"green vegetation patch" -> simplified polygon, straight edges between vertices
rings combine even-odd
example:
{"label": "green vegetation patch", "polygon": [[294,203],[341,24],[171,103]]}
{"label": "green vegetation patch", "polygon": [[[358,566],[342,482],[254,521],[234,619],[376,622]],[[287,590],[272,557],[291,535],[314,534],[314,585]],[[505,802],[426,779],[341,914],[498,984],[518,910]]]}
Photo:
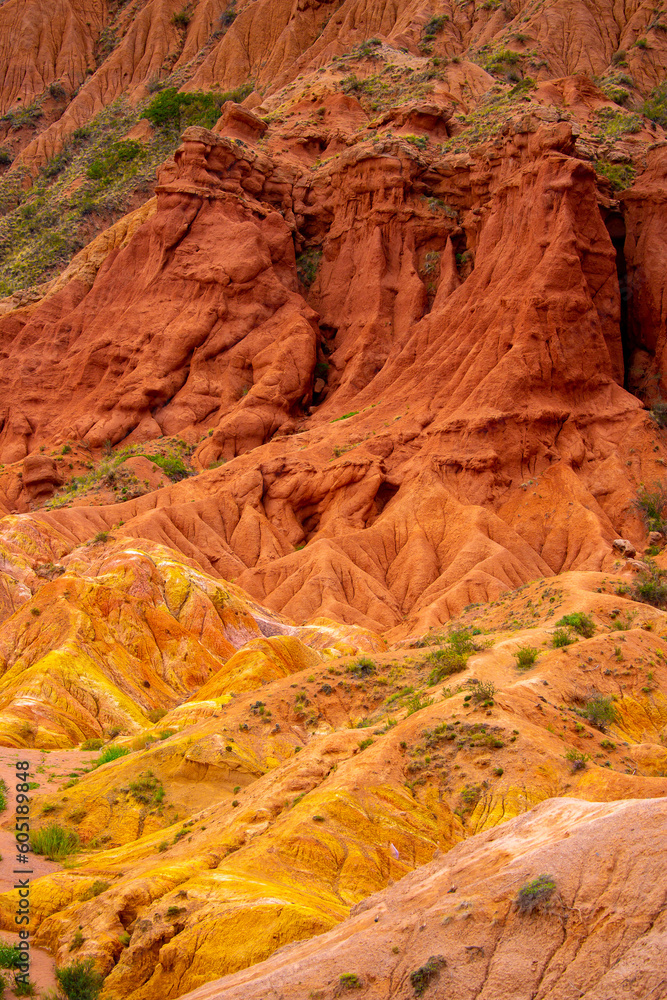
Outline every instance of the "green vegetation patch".
{"label": "green vegetation patch", "polygon": [[74,963],[56,971],[56,977],[59,987],[68,1000],[97,1000],[103,986],[104,978],[95,968],[93,959],[86,959]]}
{"label": "green vegetation patch", "polygon": [[182,93],[174,87],[168,87],[160,92],[145,109],[144,114],[155,128],[180,133],[188,126],[197,125],[212,129],[220,116],[222,105],[228,101],[239,103],[249,96],[253,88],[250,82],[229,92],[200,92]]}
{"label": "green vegetation patch", "polygon": [[598,695],[587,702],[582,712],[582,714],[591,724],[604,731],[607,726],[617,721],[618,716],[612,700],[609,696]]}
{"label": "green vegetation patch", "polygon": [[556,885],[551,875],[542,874],[521,888],[514,901],[517,911],[524,915],[529,915],[544,908],[545,904],[549,901],[556,889]]}
{"label": "green vegetation patch", "polygon": [[[144,494],[150,490],[148,481],[140,482],[129,469],[118,468],[130,457],[145,457],[164,472],[172,481],[176,482],[193,475],[193,471],[185,460],[194,448],[180,439],[175,439],[164,446],[163,452],[153,454],[147,445],[126,446],[105,459],[96,466],[90,465],[91,470],[87,475],[74,477],[53,496],[46,504],[48,508],[55,509],[69,505],[75,500],[92,491],[104,488],[111,490],[116,500],[121,502]],[[107,541],[109,536],[108,532],[100,532],[93,541]],[[150,718],[155,722],[158,718]]]}
{"label": "green vegetation patch", "polygon": [[623,190],[632,186],[636,172],[634,166],[627,164],[613,164],[607,161],[600,160],[595,162],[595,168],[597,173],[607,179],[614,190]]}
{"label": "green vegetation patch", "polygon": [[360,102],[366,111],[380,112],[409,101],[422,99],[433,91],[433,80],[438,74],[433,68],[417,73],[410,67],[387,64],[380,73],[362,78],[353,73],[342,79],[340,85],[343,92],[347,94],[353,94]]}
{"label": "green vegetation patch", "polygon": [[145,805],[157,805],[162,802],[165,792],[160,780],[154,775],[152,771],[148,771],[140,774],[135,782],[129,783],[129,792],[136,802]]}
{"label": "green vegetation patch", "polygon": [[[182,130],[191,124],[211,128],[218,119],[222,105],[228,100],[241,101],[253,90],[252,84],[248,83],[232,91],[181,94],[172,86],[134,107],[126,97],[120,97],[101,112],[88,124],[75,130],[62,150],[49,160],[32,184],[27,171],[4,172],[0,184],[0,296],[46,281],[60,272],[73,256],[87,244],[94,235],[130,210],[132,197],[137,191],[147,198],[155,178],[156,169],[178,146]],[[40,102],[6,113],[4,122],[17,129],[36,122],[42,114]],[[154,135],[141,143],[126,138],[128,131],[143,118],[148,118],[155,127]],[[0,159],[0,165],[8,165],[12,156],[5,149],[6,156]]]}
{"label": "green vegetation patch", "polygon": [[565,615],[555,624],[558,626],[568,626],[584,638],[589,638],[593,636],[595,631],[595,624],[592,617],[582,612],[574,612]]}
{"label": "green vegetation patch", "polygon": [[87,178],[95,180],[99,180],[108,184],[123,165],[132,161],[140,155],[142,148],[138,142],[127,140],[123,140],[109,145],[100,156],[93,160],[87,170]]}
{"label": "green vegetation patch", "polygon": [[642,128],[642,120],[640,115],[625,112],[604,106],[595,112],[595,119],[592,125],[592,136],[599,140],[612,140],[620,138],[624,135],[638,133]]}
{"label": "green vegetation patch", "polygon": [[440,969],[446,965],[446,960],[442,955],[428,957],[428,961],[422,966],[410,973],[410,981],[416,995],[421,996],[434,979],[436,979],[439,974]]}
{"label": "green vegetation patch", "polygon": [[662,83],[654,88],[644,102],[642,107],[642,111],[645,116],[663,128],[667,130],[667,83]]}
{"label": "green vegetation patch", "polygon": [[651,488],[641,485],[634,503],[648,531],[664,531],[667,527],[667,486],[663,483],[656,481]]}
{"label": "green vegetation patch", "polygon": [[148,142],[136,143],[125,139],[125,135],[142,117],[141,107],[133,108],[127,100],[120,98],[105,109],[87,126],[79,128],[70,136],[64,149],[46,163],[42,171],[30,186],[23,188],[28,175],[20,169],[4,175],[0,182],[0,295],[7,295],[19,289],[43,282],[57,274],[97,231],[110,224],[129,210],[133,193],[138,190],[148,196],[156,168],[176,147],[177,139],[158,133]]}
{"label": "green vegetation patch", "polygon": [[79,850],[80,844],[79,838],[75,831],[68,830],[53,822],[42,828],[33,832],[31,836],[31,848],[34,853],[46,856],[49,860],[59,862]]}
{"label": "green vegetation patch", "polygon": [[647,568],[640,571],[635,578],[632,589],[633,597],[637,600],[655,607],[662,608],[667,607],[667,572],[659,568],[653,559],[645,558]]}
{"label": "green vegetation patch", "polygon": [[93,768],[96,768],[130,753],[129,748],[118,746],[108,746],[101,754],[93,764]]}

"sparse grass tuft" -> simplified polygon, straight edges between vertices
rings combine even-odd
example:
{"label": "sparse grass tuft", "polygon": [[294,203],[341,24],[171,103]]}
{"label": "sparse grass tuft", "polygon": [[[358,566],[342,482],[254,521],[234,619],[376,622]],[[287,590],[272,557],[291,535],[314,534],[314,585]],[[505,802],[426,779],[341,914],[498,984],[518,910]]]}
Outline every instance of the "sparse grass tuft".
{"label": "sparse grass tuft", "polygon": [[68,1000],[97,1000],[102,988],[104,977],[95,969],[93,960],[89,959],[78,961],[69,966],[56,970],[56,977],[60,988]]}
{"label": "sparse grass tuft", "polygon": [[552,635],[552,644],[553,648],[563,648],[577,641],[569,634],[568,629],[561,628],[557,628]]}
{"label": "sparse grass tuft", "polygon": [[518,649],[514,654],[516,661],[517,668],[521,670],[526,670],[533,666],[536,661],[539,652],[536,648],[525,646]]}
{"label": "sparse grass tuft", "polygon": [[70,855],[79,851],[80,843],[78,835],[73,831],[68,830],[53,822],[31,834],[31,849],[36,854],[43,855],[52,861],[61,861]]}
{"label": "sparse grass tuft", "polygon": [[612,700],[609,696],[598,695],[587,702],[582,712],[582,714],[589,722],[600,730],[604,731],[607,726],[617,721],[618,716]]}
{"label": "sparse grass tuft", "polygon": [[125,747],[115,746],[110,746],[106,748],[92,765],[95,768],[99,767],[107,763],[129,754],[129,749]]}
{"label": "sparse grass tuft", "polygon": [[551,876],[547,874],[543,874],[521,888],[514,901],[516,909],[521,915],[529,915],[536,911],[542,910],[555,891],[556,886]]}
{"label": "sparse grass tuft", "polygon": [[573,772],[585,769],[587,764],[590,759],[590,755],[572,748],[566,752],[565,757],[571,764]]}
{"label": "sparse grass tuft", "polygon": [[443,956],[439,955],[430,957],[424,965],[410,973],[410,981],[416,995],[421,996],[430,984],[439,974],[440,969],[447,964]]}
{"label": "sparse grass tuft", "polygon": [[562,617],[556,624],[556,626],[568,626],[574,629],[580,635],[585,638],[591,638],[595,631],[595,625],[592,618],[582,612],[573,612]]}

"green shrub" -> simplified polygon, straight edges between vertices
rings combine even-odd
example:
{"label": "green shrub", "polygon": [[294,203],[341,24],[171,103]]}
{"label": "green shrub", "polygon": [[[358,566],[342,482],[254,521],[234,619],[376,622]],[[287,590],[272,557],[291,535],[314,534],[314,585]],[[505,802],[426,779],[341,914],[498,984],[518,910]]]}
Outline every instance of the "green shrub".
{"label": "green shrub", "polygon": [[582,715],[592,724],[603,731],[607,726],[617,721],[617,713],[611,698],[607,696],[599,695],[587,702],[583,710]]}
{"label": "green shrub", "polygon": [[191,19],[191,15],[186,7],[179,12],[173,13],[171,20],[172,25],[180,29],[184,29],[188,27]]}
{"label": "green shrub", "polygon": [[572,748],[567,751],[565,758],[571,763],[573,772],[576,771],[585,769],[587,763],[590,759],[590,755],[587,754]]}
{"label": "green shrub", "polygon": [[437,36],[444,28],[449,19],[448,15],[435,16],[426,24],[422,30],[422,36],[424,40],[431,40]]}
{"label": "green shrub", "polygon": [[430,652],[427,657],[427,661],[434,664],[433,668],[429,675],[428,684],[433,685],[438,683],[446,677],[462,671],[466,669],[468,659],[467,655],[455,652],[452,648],[444,648]]}
{"label": "green shrub", "polygon": [[49,159],[43,168],[45,176],[50,179],[57,176],[65,170],[71,162],[71,155],[68,150],[64,150],[50,159]]}
{"label": "green shrub", "polygon": [[478,703],[489,703],[493,704],[495,692],[495,685],[490,681],[476,683],[471,689],[472,700]]}
{"label": "green shrub", "polygon": [[374,661],[368,657],[361,657],[349,664],[347,668],[350,673],[359,678],[371,676],[376,673],[376,669]]}
{"label": "green shrub", "polygon": [[646,558],[647,568],[640,571],[635,578],[632,587],[632,595],[635,600],[661,608],[667,606],[667,573],[659,568],[652,558]]}
{"label": "green shrub", "polygon": [[68,830],[53,822],[31,834],[31,849],[36,854],[43,855],[52,861],[60,861],[79,850],[80,844],[78,835],[73,831]]}
{"label": "green shrub", "polygon": [[61,989],[68,1000],[97,1000],[103,985],[103,976],[95,970],[93,959],[79,960],[68,967],[56,970],[56,978]]}
{"label": "green shrub", "polygon": [[573,638],[572,638],[567,629],[561,628],[557,628],[552,635],[552,644],[553,648],[560,648],[565,647],[577,641]]}
{"label": "green shrub", "polygon": [[176,455],[159,455],[148,455],[146,456],[151,462],[157,466],[174,482],[180,481],[193,475],[192,471],[186,466],[182,458]]}
{"label": "green shrub", "polygon": [[161,801],[164,796],[164,790],[158,778],[154,775],[152,771],[148,771],[140,774],[135,782],[129,783],[129,790],[134,800],[142,804],[150,804]]}
{"label": "green shrub", "polygon": [[7,806],[7,800],[8,788],[6,783],[4,779],[0,779],[0,812],[6,810]]}
{"label": "green shrub", "polygon": [[430,957],[424,965],[410,973],[410,981],[416,995],[421,996],[434,978],[438,976],[440,968],[447,964],[443,956],[439,955]]}
{"label": "green shrub", "polygon": [[662,83],[653,89],[648,97],[644,102],[642,109],[644,115],[651,120],[667,130],[667,83]]}
{"label": "green shrub", "polygon": [[130,753],[129,749],[125,747],[115,746],[110,746],[105,749],[93,764],[92,766],[96,768]]}
{"label": "green shrub", "polygon": [[361,988],[362,984],[358,976],[352,973],[345,973],[339,976],[339,981],[341,989],[348,990]]}
{"label": "green shrub", "polygon": [[543,908],[545,904],[553,894],[556,888],[555,883],[550,875],[543,874],[521,888],[514,901],[517,911],[522,914],[527,915]]}
{"label": "green shrub", "polygon": [[15,997],[34,997],[38,995],[35,985],[29,980],[17,980],[15,977],[15,980],[11,987]]}
{"label": "green shrub", "polygon": [[168,131],[174,130],[181,131],[189,125],[199,125],[209,129],[213,127],[220,116],[222,105],[227,101],[242,102],[252,91],[252,84],[246,84],[234,90],[225,93],[203,92],[181,93],[175,87],[166,88],[155,97],[145,110],[145,115],[154,127]]}
{"label": "green shrub", "polygon": [[410,715],[425,708],[430,706],[433,702],[433,698],[425,698],[422,700],[420,693],[416,692],[409,700],[407,704],[407,715]]}
{"label": "green shrub", "polygon": [[219,22],[223,28],[229,28],[237,17],[236,4],[236,0],[231,0],[225,12],[220,15]]}
{"label": "green shrub", "polygon": [[412,134],[405,134],[401,137],[411,144],[422,150],[426,149],[428,142],[428,137],[424,135],[419,136]]}
{"label": "green shrub", "polygon": [[518,649],[514,654],[516,661],[517,667],[522,670],[528,669],[533,666],[538,656],[539,651],[535,648],[526,646]]}
{"label": "green shrub", "polygon": [[0,166],[9,166],[12,162],[12,157],[10,151],[5,147],[0,147]]}
{"label": "green shrub", "polygon": [[0,968],[7,969],[12,969],[17,968],[22,964],[24,960],[20,951],[15,945],[11,945],[3,941],[0,941]]}
{"label": "green shrub", "polygon": [[81,896],[81,901],[87,901],[100,895],[110,887],[110,883],[102,880],[95,880]]}
{"label": "green shrub", "polygon": [[667,527],[667,485],[656,481],[651,489],[641,485],[634,503],[645,525],[647,531],[664,531]]}
{"label": "green shrub", "polygon": [[602,83],[601,88],[606,97],[615,103],[622,105],[627,101],[630,95],[628,90],[618,84],[622,81],[622,77],[619,81],[607,80]]}
{"label": "green shrub", "polygon": [[510,97],[518,97],[531,91],[537,89],[537,81],[533,78],[528,76],[517,82],[510,92]]}
{"label": "green shrub", "polygon": [[564,616],[556,622],[556,626],[568,626],[572,628],[584,638],[588,638],[592,637],[595,631],[595,625],[593,619],[588,615],[582,612],[574,612]]}
{"label": "green shrub", "polygon": [[75,933],[70,944],[69,949],[70,952],[82,947],[85,941],[81,928],[79,928]]}
{"label": "green shrub", "polygon": [[305,251],[296,258],[297,276],[300,282],[306,287],[310,287],[315,279],[322,257],[322,251],[318,249],[311,249]]}
{"label": "green shrub", "polygon": [[502,73],[519,64],[522,58],[522,54],[506,48],[500,47],[490,54],[487,59],[484,66],[487,72],[492,73]]}
{"label": "green shrub", "polygon": [[598,138],[611,139],[617,139],[627,134],[633,134],[639,132],[644,126],[640,115],[632,113],[623,112],[613,108],[604,107],[596,110],[593,124]]}
{"label": "green shrub", "polygon": [[99,738],[92,738],[85,741],[81,744],[81,750],[88,751],[98,750],[102,748],[104,741]]}
{"label": "green shrub", "polygon": [[[631,187],[635,176],[635,170],[633,166],[624,164],[613,164],[606,161],[596,161],[595,166],[596,172],[608,180],[614,190],[622,190]],[[616,103],[621,103],[618,99]]]}
{"label": "green shrub", "polygon": [[87,171],[87,178],[94,180],[106,181],[112,179],[112,175],[118,172],[122,165],[135,159],[140,153],[142,148],[140,144],[132,140],[122,140],[109,145],[101,156],[93,160]]}

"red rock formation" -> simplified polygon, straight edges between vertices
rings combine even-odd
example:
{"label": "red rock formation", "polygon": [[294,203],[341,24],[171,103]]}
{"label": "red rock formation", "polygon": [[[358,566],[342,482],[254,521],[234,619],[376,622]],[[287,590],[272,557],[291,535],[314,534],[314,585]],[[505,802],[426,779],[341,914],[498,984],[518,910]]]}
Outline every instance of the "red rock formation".
{"label": "red rock formation", "polygon": [[[637,400],[622,388],[626,376],[616,252],[599,207],[611,218],[614,206],[598,189],[594,170],[576,156],[574,129],[566,122],[543,123],[539,110],[511,124],[504,138],[470,156],[450,152],[428,163],[410,142],[389,135],[345,150],[313,172],[232,140],[193,127],[159,184],[157,210],[118,251],[109,252],[89,291],[75,275],[46,301],[8,314],[0,326],[16,364],[3,373],[7,407],[1,439],[5,460],[16,460],[43,441],[85,438],[91,446],[179,433],[200,442],[198,464],[242,456],[200,483],[169,487],[157,506],[149,498],[99,512],[110,525],[122,514],[124,532],[166,541],[226,574],[242,563],[241,583],[257,598],[298,618],[323,613],[375,628],[397,625],[406,614],[422,625],[447,618],[472,600],[485,600],[538,574],[604,566],[614,537],[638,531],[625,472],[628,428],[635,427],[645,473],[653,462],[653,435]],[[322,262],[310,294],[316,315],[298,290],[291,229],[295,227],[322,241]],[[325,106],[321,142],[331,145],[355,119],[355,103],[348,98]],[[251,115],[228,108],[221,124],[233,131],[241,121],[248,137],[263,131]],[[327,381],[310,411],[318,350],[326,350]],[[236,514],[225,524],[223,549],[200,524],[214,525],[231,501]],[[531,514],[530,496],[552,497],[546,521],[544,502]],[[448,118],[422,110],[424,129]]]}

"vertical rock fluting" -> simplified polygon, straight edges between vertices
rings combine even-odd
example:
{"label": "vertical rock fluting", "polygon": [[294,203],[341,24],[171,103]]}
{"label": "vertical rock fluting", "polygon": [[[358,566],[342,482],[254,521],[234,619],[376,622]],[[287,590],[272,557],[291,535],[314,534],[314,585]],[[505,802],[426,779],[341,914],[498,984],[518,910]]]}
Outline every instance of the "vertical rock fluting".
{"label": "vertical rock fluting", "polygon": [[[125,532],[162,539],[177,494],[204,500],[202,507],[175,510],[178,545],[210,570],[209,554],[200,547],[231,502],[238,513],[211,550],[222,569],[242,565],[240,583],[258,599],[299,619],[323,613],[372,628],[397,626],[406,615],[422,625],[448,618],[472,600],[492,599],[509,586],[565,568],[600,568],[610,556],[610,540],[637,527],[624,465],[630,427],[648,447],[641,402],[624,390],[624,358],[616,251],[601,214],[595,171],[574,155],[575,136],[569,123],[539,123],[519,125],[476,157],[449,156],[430,164],[400,136],[345,151],[315,171],[197,127],[189,129],[176,156],[161,172],[156,211],[101,267],[89,292],[71,282],[43,303],[7,315],[0,326],[16,362],[4,374],[7,404],[1,442],[5,459],[18,459],[54,435],[84,439],[93,447],[180,433],[197,442],[199,467],[241,456],[202,485],[184,484],[153,513],[150,501],[107,510],[113,524],[122,516]],[[306,224],[322,259],[309,296],[320,320],[298,289],[292,233]],[[263,130],[251,114],[227,108],[221,126],[257,137]],[[328,353],[328,385],[311,408],[319,336]],[[539,479],[545,486],[534,514],[524,516],[524,490]]]}
{"label": "vertical rock fluting", "polygon": [[[26,316],[23,326],[16,314],[4,321],[4,340],[19,362],[3,371],[3,396],[8,401],[1,440],[4,458],[11,462],[23,457],[40,437],[59,431],[63,437],[83,438],[96,448],[107,440],[114,444],[136,430],[143,437],[178,433],[186,426],[221,415],[228,457],[262,442],[296,415],[311,391],[317,333],[314,314],[297,292],[292,235],[280,215],[245,192],[261,187],[272,166],[264,157],[262,174],[254,168],[252,153],[244,160],[241,148],[205,130],[192,130],[158,188],[157,212],[139,229],[128,245],[108,255],[92,288],[79,303],[72,303],[70,286],[50,298],[48,307]],[[225,415],[234,408],[245,416],[235,431]],[[63,386],[68,400],[63,407]]]}

